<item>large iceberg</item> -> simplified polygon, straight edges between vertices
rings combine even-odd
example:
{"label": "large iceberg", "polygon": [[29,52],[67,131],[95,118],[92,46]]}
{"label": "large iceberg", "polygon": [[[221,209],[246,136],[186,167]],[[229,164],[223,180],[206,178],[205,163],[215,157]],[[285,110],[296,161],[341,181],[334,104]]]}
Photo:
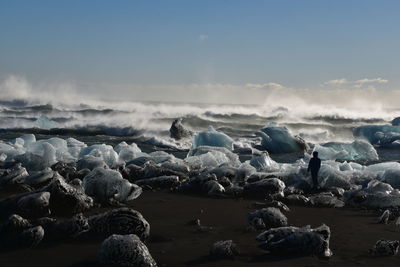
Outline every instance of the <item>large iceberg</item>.
{"label": "large iceberg", "polygon": [[275,124],[271,124],[257,132],[256,134],[262,138],[261,145],[267,150],[271,153],[286,153],[301,152],[306,151],[308,147],[305,141],[301,138],[297,136],[293,136],[286,127],[278,126]]}
{"label": "large iceberg", "polygon": [[233,150],[233,140],[227,135],[221,132],[216,131],[212,126],[209,126],[208,130],[197,133],[193,138],[192,149],[202,146],[222,147],[226,148],[230,150]]}
{"label": "large iceberg", "polygon": [[357,140],[351,143],[330,142],[320,145],[316,145],[313,150],[318,152],[318,156],[323,160],[332,160],[351,161],[356,160],[371,161],[375,161],[379,159],[377,152],[373,146],[367,142],[362,140]]}

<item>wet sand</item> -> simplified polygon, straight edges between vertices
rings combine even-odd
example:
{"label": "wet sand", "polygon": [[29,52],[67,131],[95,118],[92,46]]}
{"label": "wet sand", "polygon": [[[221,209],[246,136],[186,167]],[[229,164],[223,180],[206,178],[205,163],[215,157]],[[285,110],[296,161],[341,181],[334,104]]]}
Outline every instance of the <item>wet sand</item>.
{"label": "wet sand", "polygon": [[[375,258],[370,257],[367,252],[378,239],[400,239],[400,229],[396,229],[393,223],[388,225],[376,224],[376,215],[366,211],[350,209],[316,208],[298,207],[290,206],[291,211],[286,213],[290,225],[297,226],[310,225],[315,228],[325,222],[331,229],[331,242],[330,247],[334,254],[329,260],[315,257],[300,257],[292,255],[274,256],[258,248],[255,238],[258,232],[245,232],[246,222],[246,214],[254,209],[249,206],[256,200],[242,199],[218,199],[160,192],[145,191],[140,197],[129,205],[142,213],[151,225],[151,237],[146,244],[159,266],[400,266],[400,256]],[[41,245],[34,249],[27,249],[8,252],[0,254],[0,266],[97,266],[96,259],[101,240],[97,241],[80,241],[76,240],[57,244]],[[242,254],[233,260],[213,260],[208,257],[208,249],[215,241],[231,239],[235,241]],[[200,219],[202,225],[213,227],[211,232],[199,233],[196,227],[187,223],[195,219]],[[100,210],[94,210],[89,213],[96,213]]]}

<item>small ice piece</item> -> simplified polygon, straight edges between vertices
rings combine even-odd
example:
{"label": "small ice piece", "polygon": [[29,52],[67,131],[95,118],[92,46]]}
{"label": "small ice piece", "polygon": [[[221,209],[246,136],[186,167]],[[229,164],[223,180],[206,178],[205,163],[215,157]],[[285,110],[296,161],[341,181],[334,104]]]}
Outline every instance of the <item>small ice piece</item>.
{"label": "small ice piece", "polygon": [[331,257],[332,253],[329,247],[330,233],[330,228],[324,224],[321,226],[312,230],[309,226],[301,228],[293,227],[282,227],[271,229],[257,236],[257,240],[262,243],[258,246],[273,253],[287,254],[290,255],[296,254],[303,255],[314,255],[322,257]]}
{"label": "small ice piece", "polygon": [[397,240],[392,241],[390,240],[378,240],[374,246],[369,251],[370,254],[374,256],[395,256],[398,252],[400,242]]}
{"label": "small ice piece", "polygon": [[107,237],[113,234],[119,234],[123,235],[130,234],[134,234],[138,236],[144,242],[150,235],[150,225],[140,212],[126,207],[120,208],[114,209],[89,217],[89,224],[90,228],[88,234],[97,238],[102,237]]}
{"label": "small ice piece", "polygon": [[285,183],[279,179],[277,178],[266,178],[268,179],[263,179],[252,183],[248,183],[244,186],[243,191],[244,195],[251,197],[263,197],[263,198],[271,196],[282,196],[283,198],[283,192],[285,188]]}
{"label": "small ice piece", "polygon": [[135,267],[139,266],[148,267],[157,267],[156,263],[145,244],[139,239],[139,237],[133,234],[127,235],[117,235],[113,234],[102,242],[99,253],[99,261],[101,265],[108,266],[114,266]]}
{"label": "small ice piece", "polygon": [[214,258],[222,259],[227,258],[232,258],[235,256],[240,254],[236,244],[231,240],[223,240],[215,242],[212,246],[211,246],[209,254]]}
{"label": "small ice piece", "polygon": [[206,131],[200,132],[196,134],[193,138],[192,147],[192,149],[194,149],[201,146],[223,147],[232,151],[233,149],[233,140],[227,135],[221,132],[216,131],[212,126],[209,126],[208,130]]}
{"label": "small ice piece", "polygon": [[379,217],[378,222],[379,223],[383,224],[387,224],[389,220],[390,216],[390,212],[389,210],[385,210],[381,216]]}
{"label": "small ice piece", "polygon": [[266,228],[268,229],[272,228],[277,227],[287,226],[288,222],[288,220],[286,216],[278,209],[273,207],[268,207],[270,208],[264,208],[251,213],[248,216],[248,223],[250,223],[251,224],[254,218],[261,218],[263,221]]}
{"label": "small ice piece", "polygon": [[86,155],[91,155],[100,158],[105,161],[105,162],[108,166],[112,168],[116,166],[118,161],[118,155],[114,150],[112,146],[104,144],[100,144],[96,145],[92,145],[88,147],[83,148],[79,154],[79,158],[83,158]]}
{"label": "small ice piece", "polygon": [[86,194],[93,197],[97,200],[104,203],[125,202],[132,200],[138,197],[142,193],[142,189],[138,186],[134,184],[132,184],[127,180],[123,178],[121,174],[117,171],[100,168],[96,168],[83,178],[83,185]]}
{"label": "small ice piece", "polygon": [[46,129],[48,130],[50,129],[59,127],[59,124],[57,122],[53,121],[46,116],[45,115],[41,115],[38,119],[34,121],[34,124],[38,127],[42,129]]}
{"label": "small ice piece", "polygon": [[297,136],[293,136],[286,127],[277,126],[275,123],[259,130],[256,134],[262,138],[261,145],[267,150],[271,153],[287,153],[300,152],[304,152],[308,147],[305,141],[301,138]]}

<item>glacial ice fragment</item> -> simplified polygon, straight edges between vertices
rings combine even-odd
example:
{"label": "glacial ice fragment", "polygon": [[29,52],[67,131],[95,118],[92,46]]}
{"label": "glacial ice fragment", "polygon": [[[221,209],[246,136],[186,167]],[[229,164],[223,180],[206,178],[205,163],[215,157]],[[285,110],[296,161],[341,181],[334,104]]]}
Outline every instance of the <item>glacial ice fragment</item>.
{"label": "glacial ice fragment", "polygon": [[297,136],[293,136],[286,127],[278,126],[274,124],[263,128],[255,134],[262,138],[261,145],[267,150],[271,153],[286,153],[301,152],[305,151],[308,147],[304,140]]}
{"label": "glacial ice fragment", "polygon": [[200,146],[206,146],[223,147],[230,150],[233,150],[233,141],[230,137],[225,134],[221,132],[216,131],[212,126],[209,126],[208,130],[197,133],[193,138],[192,149],[194,149]]}

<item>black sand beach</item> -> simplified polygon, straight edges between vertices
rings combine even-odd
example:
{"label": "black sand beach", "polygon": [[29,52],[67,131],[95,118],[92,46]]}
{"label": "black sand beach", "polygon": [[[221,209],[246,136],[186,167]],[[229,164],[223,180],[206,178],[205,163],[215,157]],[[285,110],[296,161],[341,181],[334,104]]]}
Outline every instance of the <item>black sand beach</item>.
{"label": "black sand beach", "polygon": [[[146,242],[149,249],[159,266],[380,266],[398,266],[400,262],[399,256],[374,258],[368,255],[368,250],[381,238],[394,240],[400,238],[400,233],[393,223],[388,225],[376,224],[376,214],[367,211],[347,209],[296,207],[290,205],[291,211],[286,213],[290,225],[297,226],[310,225],[315,228],[325,222],[331,229],[331,240],[330,247],[334,255],[328,260],[315,257],[299,257],[292,255],[273,256],[258,248],[255,239],[258,232],[245,232],[246,222],[246,214],[252,210],[251,205],[256,200],[242,199],[218,199],[161,192],[145,191],[139,198],[131,202],[129,206],[141,212],[151,225],[151,238]],[[97,266],[96,260],[101,241],[77,241],[53,244],[45,244],[33,249],[28,249],[2,253],[0,257],[0,266]],[[232,260],[220,260],[216,261],[208,257],[208,250],[215,241],[231,239],[236,242],[242,254]],[[188,222],[199,218],[202,225],[212,227],[211,232],[198,232],[196,227]],[[91,210],[91,214],[100,210]]]}

